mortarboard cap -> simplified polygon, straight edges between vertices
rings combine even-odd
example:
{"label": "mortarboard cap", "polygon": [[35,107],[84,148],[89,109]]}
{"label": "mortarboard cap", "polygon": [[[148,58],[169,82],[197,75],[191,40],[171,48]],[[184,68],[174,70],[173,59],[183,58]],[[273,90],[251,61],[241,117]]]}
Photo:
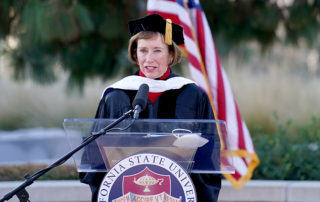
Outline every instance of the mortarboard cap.
{"label": "mortarboard cap", "polygon": [[166,20],[161,16],[158,14],[152,14],[144,17],[132,20],[128,22],[130,34],[132,36],[142,31],[150,31],[159,32],[165,35],[165,43],[169,45],[173,44],[172,43],[172,39],[177,45],[180,45],[184,43],[183,33],[183,29],[180,25],[173,23],[170,19],[166,19]]}

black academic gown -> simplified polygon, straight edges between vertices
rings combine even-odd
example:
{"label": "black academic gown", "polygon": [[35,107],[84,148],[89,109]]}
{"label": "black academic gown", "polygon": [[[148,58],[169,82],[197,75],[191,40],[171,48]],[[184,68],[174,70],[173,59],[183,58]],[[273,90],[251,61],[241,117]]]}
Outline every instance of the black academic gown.
{"label": "black academic gown", "polygon": [[[149,99],[146,109],[140,113],[139,118],[177,119],[214,119],[214,117],[207,94],[195,84],[187,84],[180,89],[174,90],[170,90],[163,92],[153,104]],[[137,91],[133,90],[124,90],[114,89],[109,92],[104,94],[99,104],[95,118],[118,118],[126,112],[131,109],[131,105],[135,96]],[[221,175],[205,174],[190,174],[196,189],[198,201],[214,202],[217,201],[219,192],[221,188]],[[104,173],[81,173],[80,178],[81,182],[89,184],[92,192],[92,201],[94,202],[97,200],[97,196],[101,182],[106,174]],[[175,77],[174,73],[170,73],[169,78]]]}

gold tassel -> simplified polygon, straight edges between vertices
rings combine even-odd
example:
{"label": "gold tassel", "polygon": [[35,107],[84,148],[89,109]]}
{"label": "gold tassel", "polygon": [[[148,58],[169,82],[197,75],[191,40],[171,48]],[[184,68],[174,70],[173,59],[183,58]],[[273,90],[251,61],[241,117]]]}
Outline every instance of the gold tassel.
{"label": "gold tassel", "polygon": [[165,38],[165,43],[169,45],[172,45],[172,23],[171,19],[166,19],[166,23]]}

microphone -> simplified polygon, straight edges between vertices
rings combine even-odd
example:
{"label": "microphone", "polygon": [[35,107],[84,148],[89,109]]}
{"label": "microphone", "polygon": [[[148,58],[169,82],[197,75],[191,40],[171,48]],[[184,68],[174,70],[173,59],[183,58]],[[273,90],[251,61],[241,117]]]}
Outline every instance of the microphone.
{"label": "microphone", "polygon": [[149,86],[146,84],[141,84],[135,97],[133,101],[132,105],[134,109],[134,113],[133,118],[136,119],[138,118],[141,111],[145,110],[147,103],[148,96],[149,90]]}

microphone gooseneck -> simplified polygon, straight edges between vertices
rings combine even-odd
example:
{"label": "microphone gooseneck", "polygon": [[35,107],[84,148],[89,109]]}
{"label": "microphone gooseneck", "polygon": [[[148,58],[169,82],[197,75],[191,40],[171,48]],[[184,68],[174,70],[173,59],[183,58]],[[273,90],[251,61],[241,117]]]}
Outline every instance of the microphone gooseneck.
{"label": "microphone gooseneck", "polygon": [[133,101],[132,106],[134,109],[134,113],[133,118],[136,119],[138,118],[141,111],[145,110],[147,103],[148,96],[149,90],[149,86],[146,84],[141,84],[135,97]]}

